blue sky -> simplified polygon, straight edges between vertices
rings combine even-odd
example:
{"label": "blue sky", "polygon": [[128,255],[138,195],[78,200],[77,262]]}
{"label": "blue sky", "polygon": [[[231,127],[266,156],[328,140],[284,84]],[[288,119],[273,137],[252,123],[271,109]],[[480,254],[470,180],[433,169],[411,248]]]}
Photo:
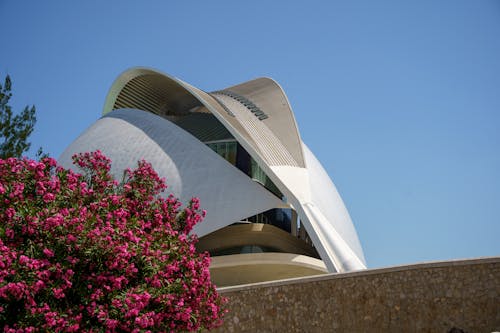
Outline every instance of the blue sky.
{"label": "blue sky", "polygon": [[500,255],[500,1],[433,1],[185,1],[26,1],[0,0],[2,39],[0,54],[0,76],[12,75],[14,96],[11,103],[17,111],[29,104],[36,104],[38,121],[32,139],[35,152],[40,145],[53,156],[58,157],[68,144],[99,117],[109,86],[121,72],[132,66],[147,66],[166,72],[209,92],[261,76],[273,77],[282,85],[292,104],[303,139],[323,164],[340,191],[357,229],[370,268],[426,261]]}

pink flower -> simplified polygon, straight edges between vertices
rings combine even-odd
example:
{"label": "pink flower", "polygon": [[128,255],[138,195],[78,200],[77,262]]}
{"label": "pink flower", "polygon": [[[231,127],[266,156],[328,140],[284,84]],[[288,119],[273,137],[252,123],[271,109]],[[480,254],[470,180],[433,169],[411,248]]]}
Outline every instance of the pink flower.
{"label": "pink flower", "polygon": [[45,203],[47,203],[53,201],[55,199],[55,195],[51,193],[47,193],[43,195],[43,199]]}
{"label": "pink flower", "polygon": [[10,207],[5,210],[5,214],[9,219],[13,217],[16,213],[15,209],[11,207]]}
{"label": "pink flower", "polygon": [[50,258],[54,256],[54,252],[52,250],[45,248],[43,251],[44,255]]}
{"label": "pink flower", "polygon": [[21,265],[25,265],[29,262],[29,258],[24,255],[21,255],[19,258],[19,262]]}
{"label": "pink flower", "polygon": [[41,280],[38,280],[35,284],[35,289],[34,287],[35,292],[37,292],[43,288],[45,287],[45,283]]}
{"label": "pink flower", "polygon": [[58,299],[60,299],[66,297],[66,295],[64,295],[64,291],[60,288],[53,288],[52,291],[53,294],[54,292],[54,297]]}
{"label": "pink flower", "polygon": [[13,239],[14,237],[14,231],[12,229],[8,228],[6,229],[5,230],[5,236],[9,239]]}

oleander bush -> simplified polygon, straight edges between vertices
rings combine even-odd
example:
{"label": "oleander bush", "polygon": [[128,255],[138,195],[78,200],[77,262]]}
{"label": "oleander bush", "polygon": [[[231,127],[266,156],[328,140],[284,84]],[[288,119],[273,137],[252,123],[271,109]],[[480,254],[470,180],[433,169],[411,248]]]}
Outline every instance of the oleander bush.
{"label": "oleander bush", "polygon": [[205,213],[195,197],[184,209],[174,196],[160,197],[166,186],[148,162],[140,161],[136,170],[125,170],[122,182],[115,180],[110,173],[111,162],[100,151],[74,155],[74,163],[82,170],[81,175],[57,165],[55,159],[45,158],[39,162],[27,159],[8,158],[0,161],[0,327],[6,332],[160,332],[195,331],[217,327],[222,323],[225,300],[218,295],[209,275],[209,255],[196,253],[196,236],[189,234],[195,224],[201,221]]}

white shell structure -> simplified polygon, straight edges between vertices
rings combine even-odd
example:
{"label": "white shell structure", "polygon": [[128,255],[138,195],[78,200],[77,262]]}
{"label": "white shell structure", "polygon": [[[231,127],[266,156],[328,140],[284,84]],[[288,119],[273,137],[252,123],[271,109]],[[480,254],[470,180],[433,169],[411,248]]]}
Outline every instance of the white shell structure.
{"label": "white shell structure", "polygon": [[[168,75],[148,68],[132,68],[121,74],[113,84],[107,97],[102,117],[68,146],[59,159],[63,166],[72,167],[71,156],[75,153],[99,149],[113,161],[112,172],[120,179],[124,169],[135,167],[140,158],[150,162],[158,173],[167,180],[168,190],[185,202],[194,197],[199,197],[203,208],[207,210],[207,217],[194,230],[200,238],[200,246],[215,256],[212,264],[213,274],[222,277],[221,284],[227,285],[330,272],[343,272],[366,268],[363,252],[350,217],[333,183],[317,159],[302,141],[286,95],[276,82],[268,78],[260,78],[218,91],[207,93]],[[272,219],[279,215],[280,223]],[[261,271],[267,273],[257,278]]]}

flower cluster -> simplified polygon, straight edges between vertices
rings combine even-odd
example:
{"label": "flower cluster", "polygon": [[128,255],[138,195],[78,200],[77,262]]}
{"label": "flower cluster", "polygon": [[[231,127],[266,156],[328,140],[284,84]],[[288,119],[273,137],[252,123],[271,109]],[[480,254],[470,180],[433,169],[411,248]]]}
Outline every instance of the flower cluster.
{"label": "flower cluster", "polygon": [[110,173],[111,161],[97,151],[73,156],[74,162],[83,171],[80,175],[57,165],[54,159],[47,158],[39,162],[26,159],[14,159],[0,160],[0,327],[5,332],[152,332],[191,331],[214,328],[221,324],[225,300],[219,296],[210,280],[209,267],[210,259],[207,253],[199,254],[195,250],[196,236],[189,234],[195,224],[201,221],[205,213],[200,210],[199,202],[195,197],[184,209],[174,196],[160,197],[166,187],[148,162],[140,161],[136,170],[125,170],[122,183],[114,180]]}

